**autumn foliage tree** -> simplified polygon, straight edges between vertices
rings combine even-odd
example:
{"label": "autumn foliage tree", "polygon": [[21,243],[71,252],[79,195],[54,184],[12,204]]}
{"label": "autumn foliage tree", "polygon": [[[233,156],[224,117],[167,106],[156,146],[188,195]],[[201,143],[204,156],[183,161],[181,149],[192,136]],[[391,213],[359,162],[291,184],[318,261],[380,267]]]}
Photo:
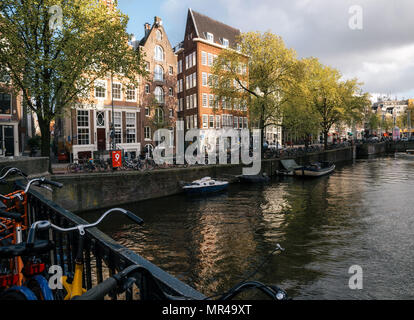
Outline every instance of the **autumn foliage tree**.
{"label": "autumn foliage tree", "polygon": [[22,93],[24,104],[37,115],[42,138],[41,156],[50,156],[50,123],[58,116],[63,116],[80,98],[86,99],[94,84],[95,80],[116,75],[118,80],[126,82],[126,86],[138,84],[138,76],[145,73],[143,64],[139,58],[139,53],[128,45],[128,35],[126,31],[128,17],[115,8],[109,10],[102,1],[90,0],[1,0],[0,5],[0,65],[10,76],[14,90]]}

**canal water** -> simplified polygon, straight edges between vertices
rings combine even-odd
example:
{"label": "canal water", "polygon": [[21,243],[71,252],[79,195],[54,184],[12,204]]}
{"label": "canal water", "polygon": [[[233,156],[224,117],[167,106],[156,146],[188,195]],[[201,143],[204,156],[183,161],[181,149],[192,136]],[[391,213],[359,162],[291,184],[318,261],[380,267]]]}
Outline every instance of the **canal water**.
{"label": "canal water", "polygon": [[[251,273],[267,258],[267,263],[250,279],[280,285],[293,299],[414,299],[413,263],[414,257],[414,159],[387,156],[360,160],[338,167],[335,173],[329,176],[305,181],[295,178],[276,179],[265,185],[232,185],[227,193],[207,197],[191,198],[181,195],[124,206],[146,220],[143,227],[132,225],[123,217],[109,219],[100,229],[124,245],[208,296],[225,291]],[[349,268],[355,265],[361,266],[363,273],[363,290],[351,290],[349,286],[350,275]],[[278,243],[285,248],[284,252],[271,255]],[[99,211],[84,216],[89,222],[98,217]]]}

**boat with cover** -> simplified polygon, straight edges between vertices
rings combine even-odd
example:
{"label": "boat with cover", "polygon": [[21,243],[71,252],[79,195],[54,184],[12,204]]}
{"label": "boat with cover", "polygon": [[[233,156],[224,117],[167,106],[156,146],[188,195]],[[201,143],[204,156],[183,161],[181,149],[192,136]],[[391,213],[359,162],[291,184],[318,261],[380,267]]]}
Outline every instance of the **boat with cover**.
{"label": "boat with cover", "polygon": [[296,176],[311,177],[318,177],[329,174],[330,173],[334,171],[336,167],[334,163],[328,162],[315,162],[305,166],[304,166],[295,170],[295,174]]}
{"label": "boat with cover", "polygon": [[191,183],[184,185],[182,189],[188,194],[203,194],[208,193],[219,192],[224,190],[228,188],[229,182],[225,181],[222,181],[214,180],[210,177],[205,177],[199,180],[196,180]]}

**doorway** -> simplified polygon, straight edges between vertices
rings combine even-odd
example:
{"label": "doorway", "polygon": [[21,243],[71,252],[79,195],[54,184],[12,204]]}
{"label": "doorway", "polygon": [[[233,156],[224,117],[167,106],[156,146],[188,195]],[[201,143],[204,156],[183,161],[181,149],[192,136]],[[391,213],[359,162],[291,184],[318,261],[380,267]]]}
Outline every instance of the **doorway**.
{"label": "doorway", "polygon": [[104,128],[97,128],[97,147],[98,151],[105,151],[106,149],[106,129]]}

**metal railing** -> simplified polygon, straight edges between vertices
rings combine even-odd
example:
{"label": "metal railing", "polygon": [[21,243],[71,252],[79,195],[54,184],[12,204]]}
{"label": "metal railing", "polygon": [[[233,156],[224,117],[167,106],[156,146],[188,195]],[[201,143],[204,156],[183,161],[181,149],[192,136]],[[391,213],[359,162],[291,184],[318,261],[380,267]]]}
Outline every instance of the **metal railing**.
{"label": "metal railing", "polygon": [[[136,290],[131,289],[120,295],[111,295],[112,299],[132,300],[136,299],[143,300],[159,300],[153,280],[168,294],[187,297],[191,299],[200,300],[205,299],[204,295],[169,274],[137,254],[121,245],[97,229],[86,230],[84,246],[84,276],[83,281],[85,289],[89,289],[107,278],[131,265],[139,265],[147,269],[152,275],[154,279],[147,279],[143,273],[138,283],[139,295],[133,294]],[[78,216],[66,210],[36,191],[32,190],[28,194],[28,218],[30,224],[40,220],[47,220],[61,227],[70,227],[87,222]],[[54,242],[55,246],[50,255],[50,265],[59,265],[65,274],[73,275],[78,237],[77,232],[68,234],[52,232],[45,234],[39,233],[39,238],[48,238]],[[18,187],[22,187],[21,182],[17,182]]]}

